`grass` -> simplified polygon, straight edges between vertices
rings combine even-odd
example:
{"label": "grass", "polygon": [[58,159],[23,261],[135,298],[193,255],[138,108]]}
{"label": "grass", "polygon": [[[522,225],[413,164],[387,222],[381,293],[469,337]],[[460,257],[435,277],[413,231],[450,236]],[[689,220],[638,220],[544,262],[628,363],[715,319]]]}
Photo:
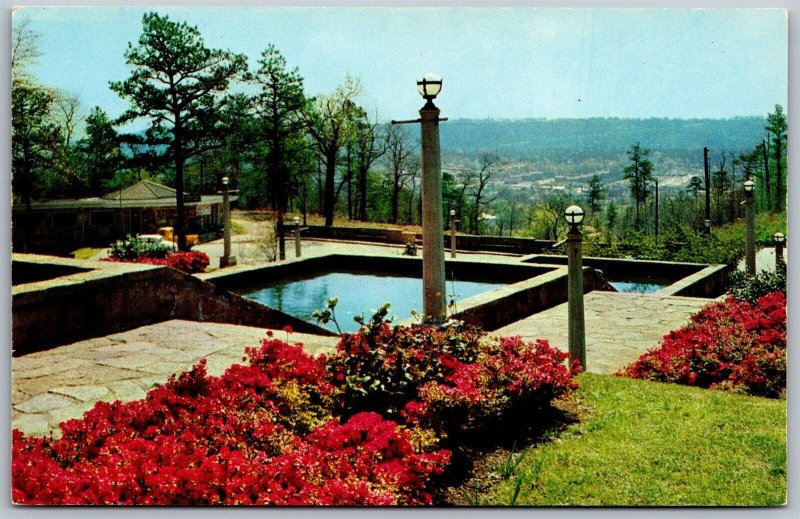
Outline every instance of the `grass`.
{"label": "grass", "polygon": [[467,481],[462,487],[480,498],[483,505],[580,505],[625,506],[690,505],[761,506],[780,505],[786,502],[787,477],[786,454],[786,401],[743,396],[709,390],[584,373],[579,376],[580,387],[575,394],[579,420],[538,446],[529,446],[513,472],[482,479],[491,482],[479,491]]}
{"label": "grass", "polygon": [[106,250],[108,248],[97,248],[85,247],[72,252],[74,259],[79,259],[83,260],[95,258],[99,253]]}

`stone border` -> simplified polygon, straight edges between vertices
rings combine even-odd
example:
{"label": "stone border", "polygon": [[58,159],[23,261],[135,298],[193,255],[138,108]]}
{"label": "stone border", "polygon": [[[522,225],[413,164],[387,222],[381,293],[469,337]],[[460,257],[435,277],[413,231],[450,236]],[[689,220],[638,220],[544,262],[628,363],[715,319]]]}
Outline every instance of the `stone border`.
{"label": "stone border", "polygon": [[13,355],[19,355],[89,338],[172,319],[178,319],[248,325],[269,328],[281,328],[288,325],[298,332],[319,335],[335,335],[330,331],[225,290],[195,277],[167,267],[147,265],[66,259],[14,253],[11,264],[20,262],[35,264],[61,264],[92,269],[56,278],[16,286],[12,288],[12,333]]}

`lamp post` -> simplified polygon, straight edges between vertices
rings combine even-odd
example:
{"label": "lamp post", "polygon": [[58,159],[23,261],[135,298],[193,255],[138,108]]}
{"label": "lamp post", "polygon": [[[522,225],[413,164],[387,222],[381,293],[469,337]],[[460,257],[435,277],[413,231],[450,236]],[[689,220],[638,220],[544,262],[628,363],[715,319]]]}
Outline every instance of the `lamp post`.
{"label": "lamp post", "polygon": [[753,203],[753,197],[755,184],[753,180],[744,181],[746,222],[746,271],[749,276],[754,276],[756,272],[755,251],[755,245],[754,241],[755,229]]}
{"label": "lamp post", "polygon": [[775,262],[776,272],[785,271],[786,266],[783,254],[784,250],[785,236],[782,232],[776,232],[773,236],[775,247]]}
{"label": "lamp post", "polygon": [[294,232],[295,236],[295,252],[296,258],[301,258],[301,251],[300,228],[300,218],[296,216],[292,219],[295,227]]}
{"label": "lamp post", "polygon": [[392,124],[421,123],[422,164],[422,186],[423,276],[423,313],[425,321],[442,322],[446,317],[444,245],[443,215],[441,183],[441,163],[439,137],[439,122],[447,119],[439,118],[440,110],[432,103],[442,89],[442,79],[430,72],[417,82],[418,90],[427,103],[419,110],[420,119],[405,121],[392,121]]}
{"label": "lamp post", "polygon": [[582,208],[576,205],[571,205],[565,210],[564,215],[570,226],[567,238],[568,272],[568,346],[571,359],[578,359],[584,370],[586,369],[585,333],[583,297],[584,290],[582,264],[582,235],[580,229],[584,216],[584,212]]}
{"label": "lamp post", "polygon": [[222,194],[223,196],[223,214],[224,236],[224,246],[223,255],[220,259],[220,268],[235,265],[236,261],[235,257],[231,257],[231,222],[229,196],[229,178],[226,176],[221,179],[223,186]]}
{"label": "lamp post", "polygon": [[451,254],[451,258],[456,258],[456,223],[455,216],[456,212],[453,208],[449,211],[450,219],[450,238]]}

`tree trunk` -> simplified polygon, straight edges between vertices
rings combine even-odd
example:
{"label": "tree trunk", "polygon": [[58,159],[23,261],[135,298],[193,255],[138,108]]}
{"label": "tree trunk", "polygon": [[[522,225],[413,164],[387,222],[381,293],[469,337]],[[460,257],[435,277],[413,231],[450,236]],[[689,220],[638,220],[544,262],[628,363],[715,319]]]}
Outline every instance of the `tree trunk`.
{"label": "tree trunk", "polygon": [[358,206],[358,219],[362,221],[367,221],[367,178],[368,168],[361,164],[360,164],[357,190],[359,203]]}
{"label": "tree trunk", "polygon": [[389,223],[396,224],[398,219],[399,205],[399,192],[400,174],[395,173],[393,180],[391,196],[390,203],[390,214]]}
{"label": "tree trunk", "polygon": [[325,220],[325,226],[330,228],[333,224],[334,218],[335,193],[334,189],[336,166],[336,152],[326,154],[325,182],[324,189],[324,205],[323,209]]}

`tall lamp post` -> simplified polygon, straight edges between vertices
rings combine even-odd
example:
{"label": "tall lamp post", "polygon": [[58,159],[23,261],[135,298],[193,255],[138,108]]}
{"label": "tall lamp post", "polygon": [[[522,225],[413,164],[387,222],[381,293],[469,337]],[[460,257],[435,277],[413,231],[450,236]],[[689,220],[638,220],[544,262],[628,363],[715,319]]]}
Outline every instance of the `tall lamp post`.
{"label": "tall lamp post", "polygon": [[451,258],[456,258],[456,220],[455,218],[456,212],[453,208],[449,211],[450,219],[450,238],[451,254]]}
{"label": "tall lamp post", "polygon": [[746,271],[749,276],[754,276],[756,272],[755,247],[754,239],[755,231],[753,199],[755,184],[753,180],[744,181],[746,222]]}
{"label": "tall lamp post", "polygon": [[585,327],[583,297],[584,288],[582,266],[582,235],[580,229],[584,216],[584,212],[582,208],[576,205],[571,205],[565,210],[564,215],[570,227],[567,238],[568,272],[568,345],[571,359],[578,359],[584,370],[586,369],[585,333]]}
{"label": "tall lamp post", "polygon": [[784,234],[780,232],[776,232],[773,236],[775,247],[775,262],[776,272],[785,272],[786,266],[783,253],[784,251],[784,246],[786,238]]}
{"label": "tall lamp post", "polygon": [[223,186],[222,194],[223,196],[223,214],[224,236],[224,246],[223,255],[220,259],[220,268],[236,265],[236,258],[231,256],[231,220],[229,196],[229,178],[226,176],[221,179]]}
{"label": "tall lamp post", "polygon": [[440,110],[432,103],[442,89],[442,79],[430,72],[417,82],[418,90],[427,103],[419,110],[420,118],[415,120],[401,121],[392,121],[392,124],[421,123],[422,163],[422,220],[423,242],[423,314],[426,321],[443,322],[446,317],[444,243],[441,179],[441,164],[439,134],[439,122],[447,119],[439,118]]}

